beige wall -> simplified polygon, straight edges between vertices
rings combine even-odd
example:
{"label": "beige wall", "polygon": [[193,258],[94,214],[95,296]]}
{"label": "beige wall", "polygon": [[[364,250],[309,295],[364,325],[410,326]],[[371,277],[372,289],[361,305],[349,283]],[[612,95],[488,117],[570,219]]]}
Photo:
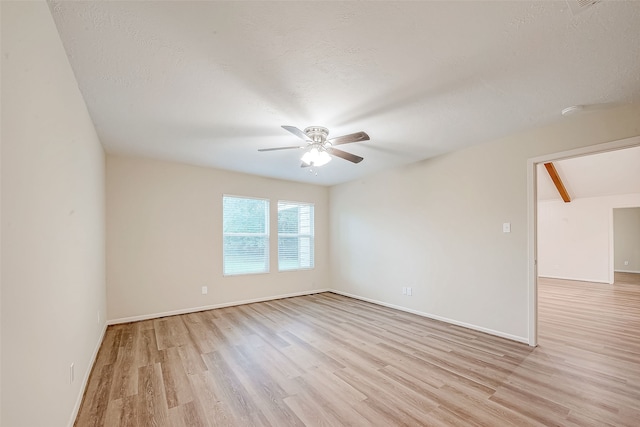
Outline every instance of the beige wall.
{"label": "beige wall", "polygon": [[[167,162],[108,155],[107,160],[107,252],[108,316],[110,320],[152,315],[215,305],[309,291],[328,287],[328,189],[324,187],[288,182],[236,173]],[[270,199],[271,218],[270,243],[270,273],[265,274],[222,277],[222,198],[223,194],[235,195]],[[316,261],[314,270],[281,273],[277,271],[277,200],[315,202]],[[201,295],[201,287],[206,285],[210,289],[207,295]]]}
{"label": "beige wall", "polygon": [[[614,265],[615,271],[619,271],[640,273],[640,207],[629,207],[631,208],[613,209],[614,235]],[[631,206],[640,206],[640,195],[638,195],[637,203]],[[627,261],[628,265],[624,265],[625,261]]]}
{"label": "beige wall", "polygon": [[[573,199],[570,203],[565,203],[561,200],[538,201],[538,276],[605,283],[613,283],[613,272],[612,263],[614,251],[612,246],[613,236],[612,210],[617,212],[619,207],[640,206],[640,193],[632,194]],[[640,248],[640,216],[638,222],[638,232],[635,237]]]}
{"label": "beige wall", "polygon": [[[104,155],[56,30],[47,3],[43,2],[2,2],[2,242],[2,327],[2,427],[64,426],[68,424],[81,397],[83,380],[103,332],[106,316],[104,206]],[[70,383],[70,363],[75,363],[75,381]]]}
{"label": "beige wall", "polygon": [[[385,172],[363,179],[331,188],[330,201],[332,286],[343,292],[401,307],[528,342],[527,221],[527,159],[554,152],[640,135],[640,106],[631,107],[564,118],[556,124]],[[404,286],[412,286],[413,296],[401,295]],[[502,233],[503,222],[511,222],[511,233]]]}

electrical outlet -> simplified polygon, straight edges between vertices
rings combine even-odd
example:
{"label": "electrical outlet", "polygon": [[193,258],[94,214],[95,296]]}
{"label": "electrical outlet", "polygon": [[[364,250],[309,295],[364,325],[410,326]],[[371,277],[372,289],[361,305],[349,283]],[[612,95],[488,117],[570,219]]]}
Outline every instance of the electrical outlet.
{"label": "electrical outlet", "polygon": [[407,287],[403,287],[402,289],[402,293],[403,295],[407,295]]}
{"label": "electrical outlet", "polygon": [[202,286],[202,287],[201,291],[203,295],[209,294],[208,293],[208,287],[206,286]]}
{"label": "electrical outlet", "polygon": [[407,287],[407,294],[408,296],[412,296],[412,289],[411,287]]}
{"label": "electrical outlet", "polygon": [[629,265],[629,261],[627,260],[625,260],[624,263],[625,266],[628,266]]}
{"label": "electrical outlet", "polygon": [[73,383],[75,378],[74,373],[74,363],[71,363],[70,368],[69,375],[70,384],[72,384]]}
{"label": "electrical outlet", "polygon": [[511,231],[511,223],[506,222],[508,223],[503,223],[503,233],[510,233]]}

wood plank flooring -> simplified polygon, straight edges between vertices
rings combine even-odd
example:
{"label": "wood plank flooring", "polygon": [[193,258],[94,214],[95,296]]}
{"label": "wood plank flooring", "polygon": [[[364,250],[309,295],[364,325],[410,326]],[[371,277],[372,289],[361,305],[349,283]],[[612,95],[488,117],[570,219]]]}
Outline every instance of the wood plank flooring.
{"label": "wood plank flooring", "polygon": [[614,272],[614,280],[616,284],[629,284],[640,285],[640,273]]}
{"label": "wood plank flooring", "polygon": [[638,426],[640,418],[640,287],[632,285],[607,285],[540,279],[539,290],[540,344],[537,348],[330,293],[271,301],[108,327],[75,426],[391,426],[508,426]]}

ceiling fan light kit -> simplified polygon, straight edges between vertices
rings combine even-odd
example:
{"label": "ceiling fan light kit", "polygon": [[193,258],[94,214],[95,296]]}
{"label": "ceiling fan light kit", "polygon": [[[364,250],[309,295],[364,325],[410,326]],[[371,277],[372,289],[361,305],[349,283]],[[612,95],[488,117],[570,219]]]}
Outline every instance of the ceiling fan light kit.
{"label": "ceiling fan light kit", "polygon": [[305,166],[314,166],[318,167],[326,164],[331,161],[331,157],[328,152],[323,149],[313,146],[309,150],[305,152],[301,159]]}
{"label": "ceiling fan light kit", "polygon": [[363,131],[330,139],[327,139],[329,132],[327,128],[316,126],[307,127],[303,131],[293,126],[283,126],[281,127],[307,142],[307,146],[291,146],[261,149],[257,151],[271,151],[304,148],[305,152],[301,159],[303,163],[301,167],[314,166],[319,167],[328,163],[333,156],[339,157],[353,163],[359,163],[364,158],[335,148],[332,146],[343,144],[365,141],[370,139],[368,135]]}

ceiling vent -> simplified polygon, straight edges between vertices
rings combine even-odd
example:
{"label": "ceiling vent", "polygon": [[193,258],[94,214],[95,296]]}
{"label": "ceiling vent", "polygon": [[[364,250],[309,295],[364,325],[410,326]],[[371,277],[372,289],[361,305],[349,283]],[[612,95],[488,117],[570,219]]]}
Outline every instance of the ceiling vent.
{"label": "ceiling vent", "polygon": [[579,13],[589,8],[598,3],[602,2],[602,0],[567,0],[568,5],[574,15]]}

